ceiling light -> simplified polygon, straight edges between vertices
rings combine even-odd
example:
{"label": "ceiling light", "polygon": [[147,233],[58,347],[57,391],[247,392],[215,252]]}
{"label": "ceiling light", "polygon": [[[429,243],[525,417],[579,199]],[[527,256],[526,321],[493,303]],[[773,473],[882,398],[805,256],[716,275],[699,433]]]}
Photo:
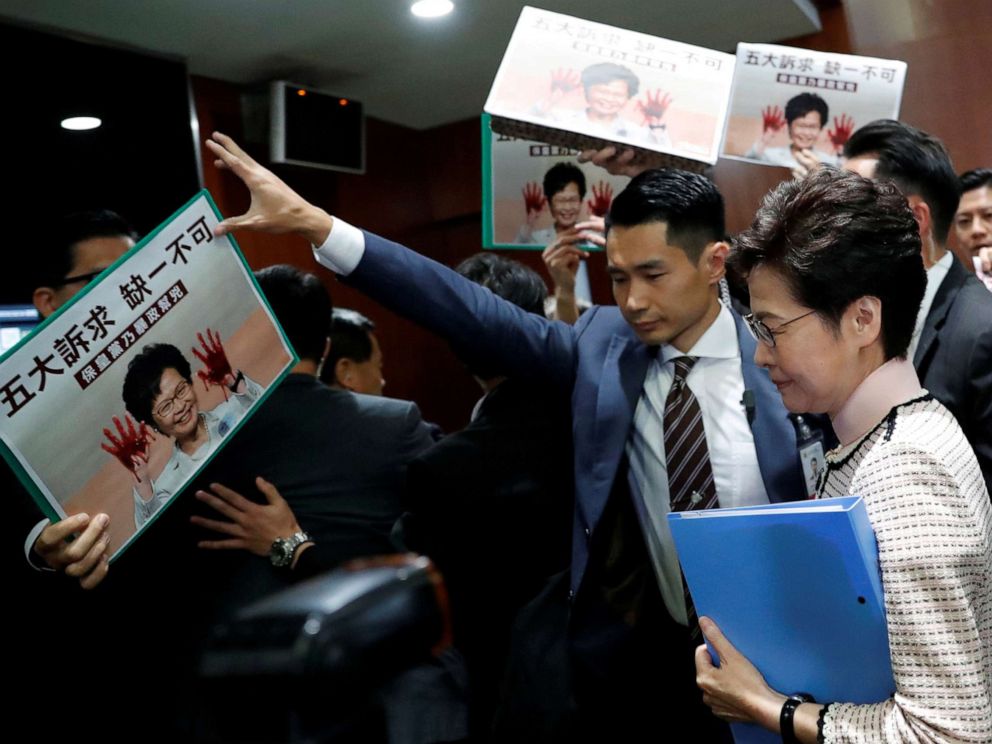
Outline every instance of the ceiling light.
{"label": "ceiling light", "polygon": [[61,124],[62,128],[75,131],[79,131],[95,129],[101,126],[102,122],[99,118],[88,116],[80,116],[76,117],[70,117],[62,120]]}
{"label": "ceiling light", "polygon": [[434,18],[443,16],[449,14],[454,8],[454,3],[450,0],[418,0],[411,5],[411,12],[417,16],[427,18]]}

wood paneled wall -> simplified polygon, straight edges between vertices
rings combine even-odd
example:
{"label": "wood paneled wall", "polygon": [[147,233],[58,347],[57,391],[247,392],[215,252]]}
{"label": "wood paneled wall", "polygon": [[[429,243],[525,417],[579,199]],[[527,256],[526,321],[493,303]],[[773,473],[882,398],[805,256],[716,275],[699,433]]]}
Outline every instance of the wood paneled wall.
{"label": "wood paneled wall", "polygon": [[[992,163],[992,88],[984,77],[984,63],[992,46],[992,4],[987,0],[851,0],[821,3],[822,32],[785,42],[798,47],[904,59],[910,65],[901,118],[944,139],[959,171]],[[367,136],[367,174],[353,175],[295,168],[278,169],[279,175],[310,200],[364,228],[406,244],[443,263],[453,265],[480,250],[481,152],[477,118],[421,132],[369,119]],[[450,430],[463,426],[479,391],[443,342],[373,303],[315,266],[308,246],[294,238],[243,235],[238,238],[253,268],[284,261],[318,273],[331,289],[335,304],[355,308],[375,319],[385,355],[386,395],[418,401],[426,417]],[[728,202],[728,229],[735,232],[747,227],[764,193],[789,174],[784,170],[721,160],[713,174]],[[216,129],[241,137],[239,87],[206,78],[193,78],[193,90],[203,136]],[[216,171],[204,149],[205,182],[225,214],[238,214],[248,206],[247,193],[232,175]],[[603,256],[598,253],[590,262],[594,298],[601,303],[611,301]],[[513,251],[511,255],[545,274],[538,253]]]}

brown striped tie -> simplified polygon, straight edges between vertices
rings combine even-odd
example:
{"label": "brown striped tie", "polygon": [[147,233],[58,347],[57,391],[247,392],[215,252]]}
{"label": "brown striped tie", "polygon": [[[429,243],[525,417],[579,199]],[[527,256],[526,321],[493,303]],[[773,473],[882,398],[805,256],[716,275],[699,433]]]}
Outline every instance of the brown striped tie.
{"label": "brown striped tie", "polygon": [[[705,436],[704,424],[698,402],[686,383],[686,378],[698,358],[683,356],[674,359],[675,374],[671,389],[666,400],[663,423],[664,431],[665,458],[667,463],[671,511],[678,511],[715,508],[719,506]],[[683,576],[683,583],[690,630],[694,642],[702,641],[694,606]]]}

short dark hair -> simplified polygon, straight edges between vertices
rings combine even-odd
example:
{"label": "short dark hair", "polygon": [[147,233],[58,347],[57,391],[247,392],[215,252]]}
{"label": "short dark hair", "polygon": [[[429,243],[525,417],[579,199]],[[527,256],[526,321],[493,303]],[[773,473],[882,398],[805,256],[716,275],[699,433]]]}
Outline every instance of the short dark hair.
{"label": "short dark hair", "polygon": [[785,112],[785,117],[788,124],[812,111],[819,112],[821,119],[821,126],[827,125],[829,114],[829,109],[828,105],[824,99],[818,95],[813,93],[802,93],[793,97],[786,103]]}
{"label": "short dark hair", "polygon": [[329,320],[332,304],[329,292],[315,274],[302,271],[288,264],[269,266],[254,273],[255,277],[273,312],[300,358],[317,362],[321,360],[329,333]]}
{"label": "short dark hair", "polygon": [[961,186],[946,148],[940,140],[912,126],[893,120],[876,120],[855,131],[844,147],[844,157],[851,158],[870,155],[878,159],[875,176],[878,180],[892,180],[906,196],[918,195],[928,204],[933,219],[934,237],[941,246],[946,242],[961,196]]}
{"label": "short dark hair", "polygon": [[615,80],[623,80],[627,85],[629,97],[636,96],[639,86],[639,79],[636,74],[626,67],[615,63],[605,62],[590,65],[583,69],[581,76],[581,81],[585,92],[592,85],[607,84]]}
{"label": "short dark hair", "polygon": [[614,226],[631,227],[649,223],[663,222],[667,224],[667,242],[681,248],[692,261],[697,261],[706,245],[723,239],[725,235],[724,201],[715,184],[703,175],[676,169],[659,169],[646,171],[635,177],[613,201],[606,219],[607,231]]}
{"label": "short dark hair", "polygon": [[337,383],[335,376],[335,366],[340,359],[349,359],[358,363],[366,362],[372,357],[372,346],[371,335],[375,328],[375,323],[358,311],[345,308],[335,308],[329,316],[330,326],[331,349],[321,371],[321,379],[325,384],[332,385]]}
{"label": "short dark hair", "polygon": [[190,363],[176,346],[165,343],[157,343],[144,346],[139,353],[129,362],[123,385],[122,396],[126,410],[137,420],[154,426],[152,407],[154,399],[161,393],[160,380],[164,370],[171,368],[175,369],[183,379],[192,384]]}
{"label": "short dark hair", "polygon": [[584,199],[586,192],[586,180],[583,171],[574,164],[566,162],[561,162],[552,166],[545,174],[543,181],[543,188],[545,196],[549,201],[555,195],[567,187],[569,183],[575,183],[578,188],[580,197]]}
{"label": "short dark hair", "polygon": [[544,316],[544,302],[548,294],[548,289],[543,279],[535,271],[521,263],[490,252],[482,252],[474,255],[460,263],[455,269],[457,273],[473,282],[489,289],[498,296],[533,314]]}
{"label": "short dark hair", "polygon": [[46,233],[41,242],[42,255],[36,257],[33,262],[37,268],[35,282],[35,286],[57,287],[62,285],[69,274],[75,261],[75,246],[79,243],[93,238],[122,237],[137,240],[138,236],[135,230],[123,217],[109,210],[103,209],[70,213],[59,218],[50,231]]}
{"label": "short dark hair", "polygon": [[992,169],[988,168],[977,168],[965,172],[961,174],[959,179],[962,193],[987,186],[992,187]]}
{"label": "short dark hair", "polygon": [[[521,263],[490,252],[483,252],[474,255],[460,263],[455,269],[457,273],[475,283],[487,288],[496,295],[514,304],[529,313],[544,317],[544,302],[548,294],[548,289],[543,279],[535,271]],[[455,349],[456,353],[469,369],[470,373],[482,379],[489,379],[505,374],[503,370],[481,361],[459,349]]]}
{"label": "short dark hair", "polygon": [[893,184],[867,180],[858,175],[825,167],[800,180],[784,182],[766,195],[749,229],[741,233],[730,261],[746,275],[757,266],[771,267],[783,277],[796,301],[813,310],[836,331],[849,304],[864,296],[876,296],[882,304],[882,338],[886,360],[906,355],[926,284],[918,226],[905,198]]}

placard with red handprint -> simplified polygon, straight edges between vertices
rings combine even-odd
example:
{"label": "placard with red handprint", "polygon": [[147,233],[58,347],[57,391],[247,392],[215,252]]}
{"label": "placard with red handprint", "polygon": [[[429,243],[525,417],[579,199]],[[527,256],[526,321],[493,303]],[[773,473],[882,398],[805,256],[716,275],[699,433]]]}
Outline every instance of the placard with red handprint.
{"label": "placard with red handprint", "polygon": [[900,61],[821,52],[775,45],[738,44],[733,91],[722,153],[726,157],[791,169],[799,177],[818,164],[839,165],[845,144],[857,127],[877,119],[898,117],[907,65]]}
{"label": "placard with red handprint", "polygon": [[669,155],[670,164],[697,170],[716,161],[728,103],[733,69],[733,55],[650,35],[526,6],[521,13],[483,110],[494,116],[497,130],[524,139],[579,149],[613,143]]}
{"label": "placard with red handprint", "polygon": [[109,548],[114,558],[151,523],[223,446],[227,445],[269,392],[296,362],[292,350],[233,239],[212,234],[220,214],[204,190],[130,251],[128,241],[120,240],[121,258],[107,272],[67,302],[60,312],[0,359],[0,447],[39,506],[39,514],[55,521],[80,512],[109,515]]}
{"label": "placard with red handprint", "polygon": [[[605,218],[614,197],[626,187],[629,177],[613,175],[592,163],[578,163],[576,151],[541,143],[500,137],[491,133],[485,114],[483,118],[485,171],[486,175],[483,191],[483,245],[487,248],[495,247],[542,250],[555,239],[559,231],[567,231],[591,218]],[[590,251],[601,251],[602,247],[589,242],[582,247]],[[546,194],[546,186],[559,192]]]}

